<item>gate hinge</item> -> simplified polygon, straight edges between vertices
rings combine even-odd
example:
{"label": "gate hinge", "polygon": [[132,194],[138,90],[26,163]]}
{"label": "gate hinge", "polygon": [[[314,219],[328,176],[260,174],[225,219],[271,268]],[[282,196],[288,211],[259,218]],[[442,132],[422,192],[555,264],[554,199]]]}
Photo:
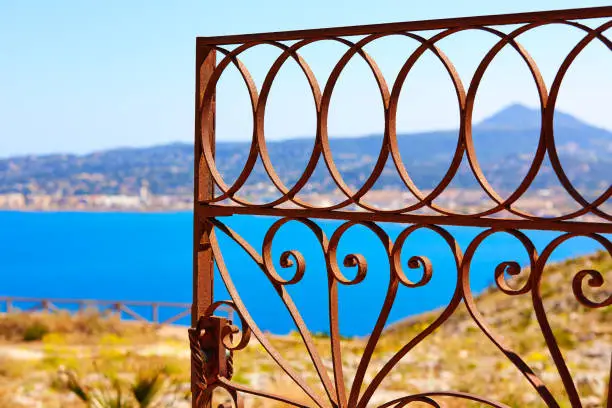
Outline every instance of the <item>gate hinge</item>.
{"label": "gate hinge", "polygon": [[225,346],[224,339],[231,342],[233,334],[237,329],[228,318],[214,316],[203,316],[199,320],[195,328],[189,329],[189,334],[192,356],[192,360],[194,373],[203,389],[214,383],[221,377],[231,379],[233,372],[233,352]]}

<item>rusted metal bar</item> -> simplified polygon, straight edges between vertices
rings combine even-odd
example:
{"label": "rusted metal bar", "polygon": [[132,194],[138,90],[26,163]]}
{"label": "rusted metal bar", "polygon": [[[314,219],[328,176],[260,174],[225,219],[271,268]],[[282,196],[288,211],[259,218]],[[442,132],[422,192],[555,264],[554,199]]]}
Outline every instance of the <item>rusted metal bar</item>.
{"label": "rusted metal bar", "polygon": [[587,19],[609,17],[612,13],[612,6],[583,8],[509,14],[451,18],[405,22],[329,28],[248,34],[202,37],[197,38],[198,46],[224,45],[253,42],[274,41],[286,41],[332,37],[353,36],[406,31],[415,32],[419,31],[436,30],[455,27],[478,26],[493,26],[543,22],[561,19]]}
{"label": "rusted metal bar", "polygon": [[[194,211],[194,260],[194,285],[192,319],[193,324],[197,323],[199,316],[203,315],[212,302],[213,294],[213,274],[214,270],[212,254],[209,239],[210,227],[204,222],[206,214],[203,214],[199,211]],[[214,192],[214,186],[207,166],[204,161],[202,151],[202,130],[199,118],[201,96],[215,67],[216,55],[213,49],[198,49],[196,57],[196,96],[195,157],[194,182],[195,196],[200,200],[212,199]],[[214,120],[210,120],[211,129],[207,129],[210,135],[214,130]],[[214,146],[214,136],[209,138],[206,142]],[[208,114],[214,116],[214,102]]]}
{"label": "rusted metal bar", "polygon": [[315,209],[297,209],[229,206],[204,204],[200,202],[198,211],[204,212],[210,217],[225,217],[233,215],[249,215],[337,220],[370,221],[392,223],[428,225],[465,226],[470,227],[533,230],[548,230],[566,232],[588,233],[592,232],[606,234],[612,234],[612,223],[568,221],[555,221],[494,218],[459,216],[446,216],[410,214],[397,214],[381,212],[374,213],[362,211],[331,211]]}
{"label": "rusted metal bar", "polygon": [[[216,51],[211,48],[196,47],[196,78],[195,101],[195,132],[194,155],[194,213],[193,270],[193,301],[191,314],[192,320],[192,327],[196,327],[199,320],[206,312],[213,301],[214,273],[214,261],[210,243],[210,234],[212,226],[205,221],[200,211],[196,211],[196,203],[201,200],[213,199],[214,193],[214,185],[209,169],[204,160],[202,143],[209,143],[214,153],[214,126],[215,106],[214,99],[205,112],[202,112],[202,97],[216,66]],[[201,392],[199,381],[202,375],[195,372],[200,368],[192,363],[191,387],[193,395],[193,406],[196,407],[198,396]],[[200,118],[201,113],[209,115],[208,128],[203,130]],[[199,408],[210,408],[211,401],[203,403]],[[203,131],[209,136],[202,141]]]}

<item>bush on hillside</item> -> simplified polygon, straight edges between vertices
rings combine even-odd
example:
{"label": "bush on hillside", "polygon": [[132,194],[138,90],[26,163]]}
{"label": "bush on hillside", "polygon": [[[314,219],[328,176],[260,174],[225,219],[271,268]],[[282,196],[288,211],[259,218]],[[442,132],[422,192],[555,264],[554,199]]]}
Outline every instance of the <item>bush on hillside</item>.
{"label": "bush on hillside", "polygon": [[133,337],[150,334],[155,331],[155,326],[144,324],[131,324],[127,322],[121,322],[118,316],[113,315],[105,316],[96,311],[86,311],[72,315],[66,311],[54,313],[19,313],[0,315],[0,340],[13,342],[28,341],[41,341],[46,335],[57,334],[75,338],[81,341],[96,340],[103,336],[111,334],[121,337]]}

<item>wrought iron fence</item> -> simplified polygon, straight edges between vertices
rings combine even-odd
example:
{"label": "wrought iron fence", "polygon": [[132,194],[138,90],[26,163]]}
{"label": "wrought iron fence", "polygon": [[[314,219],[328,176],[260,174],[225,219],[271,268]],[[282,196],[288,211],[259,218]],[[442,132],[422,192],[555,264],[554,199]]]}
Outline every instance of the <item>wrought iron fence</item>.
{"label": "wrought iron fence", "polygon": [[[583,407],[578,388],[551,325],[542,297],[542,281],[550,256],[563,243],[581,236],[596,241],[612,256],[612,244],[606,234],[612,233],[612,214],[606,209],[612,190],[610,185],[594,200],[587,199],[571,181],[560,160],[555,139],[555,108],[565,75],[583,49],[596,40],[612,51],[606,32],[612,25],[612,7],[464,18],[197,39],[196,70],[194,272],[194,300],[190,335],[192,350],[192,386],[195,407],[209,407],[214,390],[226,390],[235,406],[242,406],[241,395],[254,395],[292,406],[341,407],[371,407],[373,395],[398,362],[453,316],[459,307],[466,307],[474,323],[531,385],[544,406],[561,407],[562,402],[539,373],[497,333],[487,325],[475,301],[470,284],[471,262],[484,241],[493,234],[508,234],[520,243],[528,256],[528,275],[519,287],[511,285],[506,278],[521,274],[521,265],[512,260],[500,263],[494,270],[494,283],[506,296],[530,296],[532,309],[571,407]],[[541,114],[541,129],[531,165],[516,189],[505,197],[496,191],[483,172],[474,148],[472,117],[477,92],[488,67],[506,46],[515,50],[527,66],[537,88]],[[399,151],[396,124],[399,97],[408,74],[423,54],[432,53],[442,63],[453,84],[460,116],[458,141],[444,177],[431,191],[422,191],[414,182]],[[353,57],[363,59],[375,77],[384,110],[385,128],[382,146],[371,173],[359,188],[353,188],[345,181],[332,156],[327,123],[334,86]],[[400,287],[415,288],[428,285],[435,271],[429,259],[416,253],[410,257],[407,267],[422,272],[418,281],[408,279],[401,262],[402,253],[410,250],[404,245],[413,232],[427,228],[445,241],[454,257],[456,284],[452,298],[432,322],[406,343],[366,382],[365,373],[383,333]],[[291,186],[285,185],[269,158],[264,129],[265,111],[271,88],[280,69],[288,60],[296,61],[309,84],[317,114],[317,132],[310,158],[299,179]],[[338,261],[338,244],[346,232],[357,226],[370,230],[384,246],[389,265],[389,283],[383,304],[352,379],[345,375],[339,323],[339,286],[360,285],[368,273],[368,263],[361,254],[353,253]],[[281,354],[251,316],[237,290],[217,239],[222,235],[234,241],[253,260],[273,286],[294,321],[324,391],[319,394]],[[293,276],[284,279],[275,269],[271,245],[280,228],[289,221],[301,223],[315,235],[324,258],[328,281],[331,363],[330,374],[288,289],[302,280],[307,272],[305,259],[297,249],[281,253],[280,267],[293,269]],[[246,164],[232,185],[225,183],[215,161],[215,87],[228,65],[237,67],[249,92],[253,122],[253,135]],[[286,375],[311,399],[306,403],[232,381],[232,352],[246,347],[252,334]],[[536,63],[520,43],[520,35],[552,24],[568,26],[584,35],[564,60],[548,88]],[[539,173],[546,157],[563,188],[579,208],[558,216],[546,217],[521,210],[519,203]],[[493,36],[497,42],[480,62],[469,84],[464,84],[450,60],[437,46],[438,41],[468,30],[478,30]],[[436,199],[447,190],[465,157],[482,191],[494,202],[491,208],[466,214],[437,204]],[[408,56],[394,83],[389,85],[373,59],[363,47],[386,36],[406,36],[418,42],[418,49]],[[373,188],[389,159],[415,202],[395,210],[381,209],[366,202],[366,195]],[[601,271],[586,269],[575,272],[570,289],[578,302],[591,310],[611,307],[612,295]],[[338,60],[325,84],[320,84],[299,51],[304,47],[322,41],[334,41],[346,46],[346,53]],[[419,403],[434,407],[442,406],[439,398],[451,397],[495,407],[508,406],[492,398],[453,390],[433,390],[392,399],[378,406],[397,408]],[[281,217],[268,229],[260,252],[222,220],[234,214]],[[333,205],[314,204],[298,197],[321,162],[344,199]],[[278,47],[281,52],[258,90],[241,58],[242,53],[262,44]],[[280,197],[265,203],[255,203],[239,195],[259,159]],[[484,229],[463,249],[445,226],[472,226]],[[560,231],[539,253],[524,230]],[[212,293],[215,265],[232,299],[215,303]],[[214,313],[221,306],[234,308],[241,323],[241,328]],[[317,220],[328,219],[345,221],[328,238]],[[381,226],[381,221],[405,225],[403,231],[393,240]],[[343,267],[357,270],[353,278],[344,275]],[[595,29],[585,22],[589,19],[599,19]],[[606,406],[612,406],[610,395]]]}

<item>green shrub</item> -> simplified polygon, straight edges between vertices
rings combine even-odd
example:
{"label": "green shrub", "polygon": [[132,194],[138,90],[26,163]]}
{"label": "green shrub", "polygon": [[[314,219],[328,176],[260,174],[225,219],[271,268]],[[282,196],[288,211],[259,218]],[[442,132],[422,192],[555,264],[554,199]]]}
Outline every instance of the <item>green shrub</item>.
{"label": "green shrub", "polygon": [[49,328],[43,323],[39,321],[33,321],[25,330],[23,334],[23,341],[29,342],[34,341],[41,341],[49,332]]}

